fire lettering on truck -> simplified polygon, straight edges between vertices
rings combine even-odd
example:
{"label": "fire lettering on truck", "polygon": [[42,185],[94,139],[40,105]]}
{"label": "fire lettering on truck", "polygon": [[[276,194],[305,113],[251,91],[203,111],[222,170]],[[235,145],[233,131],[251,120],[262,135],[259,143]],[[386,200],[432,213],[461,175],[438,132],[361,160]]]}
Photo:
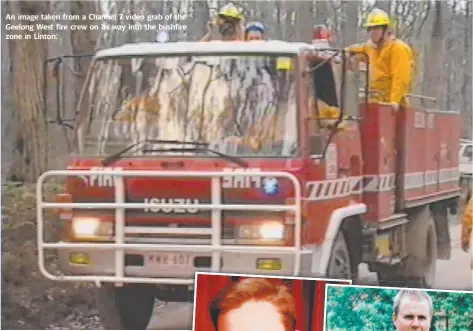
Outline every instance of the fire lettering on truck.
{"label": "fire lettering on truck", "polygon": [[[145,207],[144,210],[146,212],[152,212],[156,213],[160,212],[165,213],[178,213],[185,214],[183,213],[193,214],[198,213],[199,209],[188,206],[190,205],[196,205],[200,203],[198,199],[191,199],[177,198],[173,199],[161,198],[145,198],[144,201],[145,204],[150,204],[150,207]],[[171,208],[163,206],[162,207],[152,206],[157,204],[177,204],[188,205],[180,208]]]}
{"label": "fire lettering on truck", "polygon": [[414,127],[416,128],[420,128],[422,129],[426,127],[426,115],[425,113],[420,111],[416,111],[414,117],[415,115],[414,122]]}
{"label": "fire lettering on truck", "polygon": [[[222,182],[222,188],[261,188],[262,184],[263,178],[259,176],[224,176]],[[224,168],[223,171],[226,172],[240,171],[251,172],[259,172],[262,170],[259,168]]]}
{"label": "fire lettering on truck", "polygon": [[[89,186],[94,187],[94,186],[99,187],[111,187],[115,186],[115,182],[116,178],[111,174],[104,174],[106,175],[100,174],[93,175],[85,176],[86,175],[80,176],[85,183]],[[98,167],[93,167],[89,170],[95,171],[99,171],[97,170],[110,172],[124,170],[120,167],[104,167],[106,168]]]}
{"label": "fire lettering on truck", "polygon": [[427,125],[428,129],[433,129],[434,127],[434,115],[433,113],[429,113],[427,119]]}
{"label": "fire lettering on truck", "polygon": [[326,178],[329,179],[333,179],[337,178],[338,168],[337,153],[337,149],[335,144],[334,143],[330,143],[327,148],[325,157],[326,161]]}

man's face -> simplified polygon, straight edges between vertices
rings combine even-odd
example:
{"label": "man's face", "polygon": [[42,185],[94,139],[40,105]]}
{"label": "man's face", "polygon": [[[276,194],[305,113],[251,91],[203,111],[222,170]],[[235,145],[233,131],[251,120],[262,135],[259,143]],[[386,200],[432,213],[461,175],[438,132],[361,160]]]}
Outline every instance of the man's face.
{"label": "man's face", "polygon": [[431,321],[430,310],[428,302],[424,300],[412,299],[408,297],[402,299],[399,308],[398,314],[393,317],[394,324],[397,331],[408,331],[412,330],[425,331],[429,331],[431,326]]}
{"label": "man's face", "polygon": [[262,40],[263,38],[263,36],[261,32],[257,31],[249,31],[247,35],[247,40],[250,41]]}
{"label": "man's face", "polygon": [[218,331],[286,331],[284,327],[282,319],[276,307],[272,303],[257,301],[249,301],[238,308],[229,311],[219,316],[218,323]]}
{"label": "man's face", "polygon": [[368,30],[369,38],[375,43],[376,43],[380,42],[383,36],[384,32],[384,31],[383,27],[370,27],[372,28],[368,28]]}

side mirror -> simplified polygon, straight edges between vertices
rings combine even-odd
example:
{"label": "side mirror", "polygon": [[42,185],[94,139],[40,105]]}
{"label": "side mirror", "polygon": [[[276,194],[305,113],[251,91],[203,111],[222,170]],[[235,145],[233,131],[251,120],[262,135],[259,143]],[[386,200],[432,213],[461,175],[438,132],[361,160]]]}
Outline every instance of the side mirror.
{"label": "side mirror", "polygon": [[[89,63],[94,54],[83,54],[81,55],[68,55],[46,59],[43,63],[43,91],[44,95],[43,104],[44,111],[47,118],[47,123],[52,123],[60,125],[72,130],[75,128],[72,124],[75,120],[75,113],[71,107],[65,109],[67,104],[64,100],[72,96],[68,93],[72,88],[76,88],[76,83],[82,83],[82,79],[86,76],[85,72],[81,72],[74,70],[74,61],[80,71],[85,70],[81,61],[85,59],[86,63],[85,69],[89,67]],[[55,109],[55,115],[48,112],[47,109]],[[47,97],[54,96],[52,101]],[[77,100],[72,99],[73,104]]]}

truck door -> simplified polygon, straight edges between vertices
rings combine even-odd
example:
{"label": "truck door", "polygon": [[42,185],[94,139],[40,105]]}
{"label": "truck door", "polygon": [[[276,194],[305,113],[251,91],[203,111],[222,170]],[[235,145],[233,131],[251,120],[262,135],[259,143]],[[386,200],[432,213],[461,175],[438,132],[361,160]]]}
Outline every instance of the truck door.
{"label": "truck door", "polygon": [[[337,142],[333,139],[327,147],[331,130],[326,127],[336,121],[322,116],[327,109],[337,109],[339,103],[333,71],[329,63],[322,64],[318,58],[307,63],[309,74],[305,75],[307,85],[304,100],[307,104],[309,119],[307,133],[307,143],[309,147],[308,156],[306,184],[307,210],[308,215],[304,229],[305,243],[320,243],[323,239],[333,207],[334,200],[342,195],[342,190],[334,189],[339,176]],[[317,215],[316,219],[310,215]]]}

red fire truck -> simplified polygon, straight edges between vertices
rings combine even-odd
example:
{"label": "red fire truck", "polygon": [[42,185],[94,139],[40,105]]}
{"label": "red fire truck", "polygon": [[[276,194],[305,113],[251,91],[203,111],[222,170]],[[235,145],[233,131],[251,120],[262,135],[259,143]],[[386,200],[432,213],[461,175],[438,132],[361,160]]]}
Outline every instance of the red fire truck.
{"label": "red fire truck", "polygon": [[[409,96],[411,107],[395,112],[390,106],[373,101],[366,85],[368,72],[347,72],[344,51],[328,49],[326,42],[318,40],[312,44],[276,41],[258,42],[190,42],[129,44],[97,52],[93,58],[77,105],[74,123],[74,151],[68,160],[67,170],[50,170],[39,177],[37,185],[39,268],[46,277],[60,281],[92,281],[98,283],[98,303],[107,327],[144,328],[149,320],[155,297],[171,301],[188,300],[195,271],[203,271],[357,279],[358,264],[367,263],[371,271],[377,272],[380,284],[429,286],[433,284],[437,259],[450,259],[448,211],[455,213],[459,192],[458,151],[459,113],[436,110],[425,97]],[[64,192],[54,201],[45,200],[43,192],[47,179],[65,177]],[[45,241],[44,234],[50,223],[63,222],[66,227],[60,242]],[[58,250],[60,273],[52,272],[45,261],[45,250]],[[321,52],[333,53],[339,60],[314,64],[306,59]],[[322,106],[338,110],[336,119],[321,116]],[[44,217],[45,209],[57,209],[58,220]],[[61,58],[48,63],[60,64]]]}
{"label": "red fire truck", "polygon": [[[333,284],[348,285],[350,282],[314,279],[288,278],[270,278],[276,281],[281,281],[289,287],[292,293],[296,306],[296,321],[295,330],[302,331],[320,331],[324,330],[324,321],[325,295],[327,284]],[[217,294],[225,287],[248,277],[242,276],[230,275],[198,274],[196,278],[196,294],[194,302],[195,307],[193,329],[195,331],[213,331],[214,327],[212,321],[209,308],[212,301]]]}

